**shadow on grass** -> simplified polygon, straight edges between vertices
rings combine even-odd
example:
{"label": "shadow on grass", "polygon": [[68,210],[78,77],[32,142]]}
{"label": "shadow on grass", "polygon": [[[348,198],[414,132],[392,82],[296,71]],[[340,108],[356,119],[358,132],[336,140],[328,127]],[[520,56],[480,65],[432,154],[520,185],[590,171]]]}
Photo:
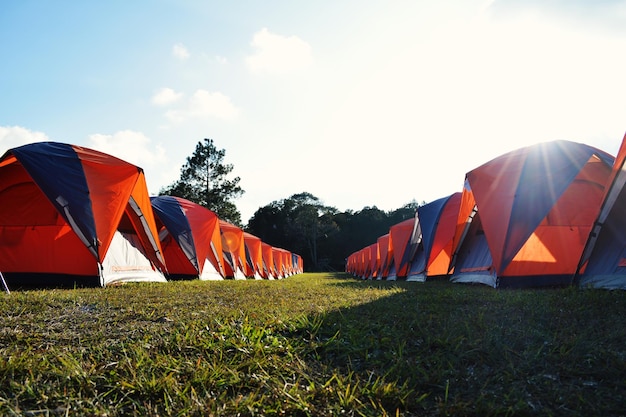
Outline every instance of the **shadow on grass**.
{"label": "shadow on grass", "polygon": [[485,286],[468,286],[439,281],[422,283],[397,281],[362,281],[345,274],[334,274],[332,285],[363,293],[363,303],[310,317],[290,336],[310,339],[309,366],[322,368],[328,377],[330,390],[342,392],[339,403],[361,415],[381,413],[411,415],[623,415],[626,403],[626,296],[624,292],[581,291],[576,289],[499,291]]}

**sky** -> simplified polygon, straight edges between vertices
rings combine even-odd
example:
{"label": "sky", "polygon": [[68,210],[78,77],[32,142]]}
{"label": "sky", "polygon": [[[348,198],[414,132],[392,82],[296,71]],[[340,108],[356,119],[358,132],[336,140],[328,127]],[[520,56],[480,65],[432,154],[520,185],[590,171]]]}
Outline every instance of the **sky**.
{"label": "sky", "polygon": [[100,150],[144,168],[151,195],[178,179],[181,167],[203,138],[212,138],[217,148],[226,150],[225,162],[235,165],[232,176],[240,176],[245,195],[235,200],[245,224],[258,208],[300,192],[310,192],[328,206],[355,211],[374,206],[389,212],[413,201],[429,202],[461,190],[466,172],[508,151],[541,142],[563,139],[588,144],[615,155],[626,132],[626,1],[606,0],[319,0],[315,1],[111,0],[3,0],[0,5],[0,153],[23,144],[40,141],[64,142]]}

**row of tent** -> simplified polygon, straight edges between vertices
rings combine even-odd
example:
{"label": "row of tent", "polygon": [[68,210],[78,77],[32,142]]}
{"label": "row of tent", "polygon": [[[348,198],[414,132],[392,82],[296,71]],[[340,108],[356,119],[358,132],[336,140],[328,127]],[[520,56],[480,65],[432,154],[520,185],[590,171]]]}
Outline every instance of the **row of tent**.
{"label": "row of tent", "polygon": [[170,279],[218,279],[231,278],[280,279],[303,271],[302,257],[284,249],[273,247],[234,225],[219,219],[215,213],[199,205],[181,198],[168,196],[149,197],[143,169],[110,155],[82,147],[56,142],[38,142],[10,149],[0,159],[0,276],[9,286],[86,285],[108,285],[131,281],[166,281]]}
{"label": "row of tent", "polygon": [[477,283],[497,287],[539,287],[572,285],[612,289],[626,289],[626,135],[616,158],[589,145],[566,141],[554,141],[526,147],[504,154],[466,173],[463,190],[419,207],[414,217],[392,226],[387,234],[378,238],[376,242],[350,255],[346,261],[346,271],[364,279],[375,279],[421,281],[437,277],[460,283]]}

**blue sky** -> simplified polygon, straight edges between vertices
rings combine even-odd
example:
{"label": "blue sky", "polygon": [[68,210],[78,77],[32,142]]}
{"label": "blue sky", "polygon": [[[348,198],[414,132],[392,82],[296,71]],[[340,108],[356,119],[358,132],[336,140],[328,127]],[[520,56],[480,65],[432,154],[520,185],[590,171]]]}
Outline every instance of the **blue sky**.
{"label": "blue sky", "polygon": [[0,6],[0,152],[25,143],[44,140],[66,142],[101,150],[143,167],[152,193],[175,180],[185,159],[206,136],[226,151],[226,162],[232,163],[246,193],[236,201],[245,223],[258,207],[306,190],[339,210],[359,210],[368,205],[391,211],[413,200],[428,202],[460,190],[466,172],[505,152],[534,143],[559,139],[587,143],[615,155],[626,130],[626,1],[416,0],[231,1],[187,0],[81,1],[5,0]]}

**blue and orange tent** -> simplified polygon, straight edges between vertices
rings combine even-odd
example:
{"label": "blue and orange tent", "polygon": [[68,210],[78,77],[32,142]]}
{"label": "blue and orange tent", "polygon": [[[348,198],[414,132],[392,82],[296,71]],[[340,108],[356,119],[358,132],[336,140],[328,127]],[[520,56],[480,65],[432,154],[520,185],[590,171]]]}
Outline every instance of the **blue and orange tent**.
{"label": "blue and orange tent", "polygon": [[[457,225],[459,236],[454,238],[457,243],[453,281],[462,282],[482,282],[495,287],[499,285],[520,287],[562,285],[570,283],[575,272],[594,221],[598,215],[614,158],[605,152],[584,144],[566,141],[553,141],[526,147],[502,155],[467,173]],[[487,246],[488,252],[477,243]]]}
{"label": "blue and orange tent", "polygon": [[461,199],[461,193],[455,193],[418,207],[417,212],[417,220],[420,226],[416,230],[421,231],[421,239],[415,238],[411,239],[421,243],[416,250],[407,275],[407,281],[425,281],[427,277],[448,275],[452,254],[453,241]]}
{"label": "blue and orange tent", "polygon": [[53,285],[91,284],[104,285],[126,281],[166,281],[163,273],[165,267],[143,171],[141,168],[109,155],[87,148],[54,142],[41,142],[10,149],[0,159],[0,269],[12,284]]}
{"label": "blue and orange tent", "polygon": [[156,218],[160,241],[168,268],[169,277],[175,279],[188,279],[215,280],[223,279],[225,275],[219,220],[215,213],[200,205],[179,197],[167,196],[151,197],[151,202]]}

